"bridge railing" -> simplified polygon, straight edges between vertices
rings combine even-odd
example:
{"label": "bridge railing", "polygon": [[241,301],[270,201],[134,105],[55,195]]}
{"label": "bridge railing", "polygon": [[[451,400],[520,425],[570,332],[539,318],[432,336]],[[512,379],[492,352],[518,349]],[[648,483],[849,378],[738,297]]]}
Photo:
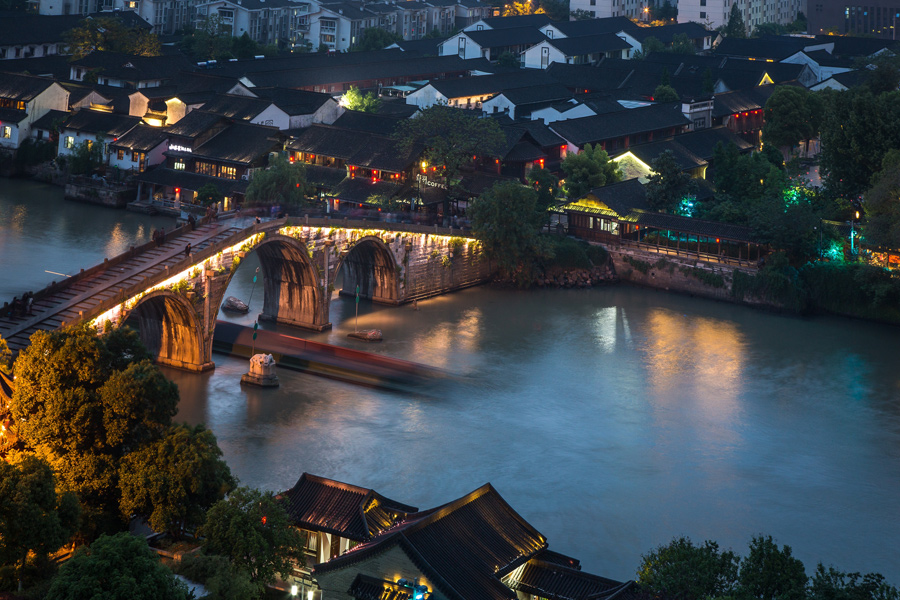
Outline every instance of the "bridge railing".
{"label": "bridge railing", "polygon": [[265,224],[277,223],[281,226],[287,225],[319,227],[362,229],[381,229],[387,231],[393,231],[466,237],[472,237],[471,229],[455,227],[444,227],[405,223],[398,223],[379,220],[340,218],[331,218],[311,217],[307,215],[303,217],[289,217],[272,221]]}

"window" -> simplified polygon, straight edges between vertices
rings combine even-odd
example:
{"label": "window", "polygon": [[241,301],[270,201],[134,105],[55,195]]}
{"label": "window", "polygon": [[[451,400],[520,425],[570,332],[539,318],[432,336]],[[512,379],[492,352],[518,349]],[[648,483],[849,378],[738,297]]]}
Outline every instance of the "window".
{"label": "window", "polygon": [[138,153],[134,151],[132,151],[131,158],[131,162],[138,162]]}
{"label": "window", "polygon": [[74,137],[72,136],[66,136],[65,141],[65,148],[69,149],[73,149],[74,147]]}
{"label": "window", "polygon": [[706,7],[707,5],[706,0],[700,0],[700,6],[702,7]]}
{"label": "window", "polygon": [[700,13],[700,19],[705,19],[707,13],[702,11]]}
{"label": "window", "polygon": [[5,139],[10,139],[11,137],[11,126],[4,126],[2,129],[2,137]]}
{"label": "window", "polygon": [[198,161],[196,164],[196,172],[199,174],[211,176],[216,176],[216,167],[214,164],[203,162]]}
{"label": "window", "polygon": [[117,159],[119,160],[123,160],[124,158],[125,150],[120,148],[120,149],[117,150]]}
{"label": "window", "polygon": [[174,167],[175,170],[185,170],[186,165],[185,164],[184,160],[180,159],[175,162]]}
{"label": "window", "polygon": [[220,166],[219,171],[219,177],[223,178],[232,179],[232,180],[237,179],[236,171],[236,167]]}

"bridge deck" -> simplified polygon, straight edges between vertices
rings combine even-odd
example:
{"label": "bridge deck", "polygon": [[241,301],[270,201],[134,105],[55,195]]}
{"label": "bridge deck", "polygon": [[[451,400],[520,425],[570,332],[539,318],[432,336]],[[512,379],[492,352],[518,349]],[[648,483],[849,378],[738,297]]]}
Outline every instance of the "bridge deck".
{"label": "bridge deck", "polygon": [[191,244],[193,253],[215,245],[242,229],[224,224],[212,223],[196,227],[196,231],[186,231],[158,247],[151,246],[122,260],[115,260],[97,270],[50,287],[36,295],[32,308],[33,316],[19,316],[11,318],[6,314],[0,315],[0,334],[8,343],[11,350],[15,353],[28,345],[30,336],[37,330],[55,330],[65,323],[79,322],[81,314],[88,315],[102,303],[121,294],[127,289],[166,270],[167,266],[178,264],[184,257],[184,249],[187,243]]}

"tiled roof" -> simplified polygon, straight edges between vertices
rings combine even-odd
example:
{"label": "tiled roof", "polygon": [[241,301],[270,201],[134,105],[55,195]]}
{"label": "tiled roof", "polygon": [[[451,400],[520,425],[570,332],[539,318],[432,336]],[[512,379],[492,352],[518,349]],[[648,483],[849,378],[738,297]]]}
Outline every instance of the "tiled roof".
{"label": "tiled roof", "polygon": [[10,108],[4,108],[0,108],[0,123],[4,122],[13,123],[18,123],[27,118],[28,114],[25,110],[21,110]]}
{"label": "tiled roof", "polygon": [[[389,198],[394,197],[401,189],[401,185],[393,182],[381,180],[377,181],[359,177],[348,177],[331,190],[331,195],[342,201],[364,204],[373,195]],[[370,520],[377,518],[381,523],[386,524],[391,521],[393,513],[377,507],[378,515],[366,513]]]}
{"label": "tiled roof", "polygon": [[148,57],[131,55],[112,52],[94,51],[84,57],[72,62],[73,65],[91,69],[102,69],[102,76],[129,81],[166,80],[176,77],[181,70],[190,69],[195,65],[184,55]]}
{"label": "tiled roof", "polygon": [[303,473],[295,486],[281,495],[287,499],[286,509],[292,522],[302,528],[333,533],[355,541],[367,541],[391,527],[409,513],[414,513],[417,509],[382,496],[373,490]]}
{"label": "tiled roof", "polygon": [[261,88],[257,87],[252,90],[258,97],[268,99],[279,108],[289,115],[306,115],[314,113],[325,104],[333,101],[331,95],[322,93],[278,87],[267,87]]}
{"label": "tiled roof", "polygon": [[141,122],[141,118],[132,116],[84,109],[75,112],[66,121],[64,128],[70,130],[104,134],[111,137],[118,137],[125,134]]}
{"label": "tiled roof", "polygon": [[351,165],[395,172],[401,172],[416,162],[424,148],[419,145],[415,145],[405,152],[399,150],[397,141],[392,138],[362,131],[346,129],[339,127],[316,124],[303,131],[288,143],[288,147],[292,150],[342,159]]}
{"label": "tiled roof", "polygon": [[166,127],[167,131],[172,135],[191,138],[196,137],[207,131],[216,124],[225,121],[225,118],[220,115],[200,110],[193,110],[173,124]]}
{"label": "tiled roof", "polygon": [[593,35],[553,39],[548,42],[562,52],[567,56],[573,56],[626,49],[630,49],[631,45],[621,38],[612,33],[605,33]]}
{"label": "tiled roof", "polygon": [[439,46],[443,41],[443,39],[429,38],[424,38],[419,40],[397,41],[396,45],[403,50],[409,52],[417,52],[424,56],[437,56],[439,52]]}
{"label": "tiled roof", "polygon": [[583,197],[566,205],[564,209],[576,212],[597,212],[590,209],[594,206],[594,199],[600,202],[611,210],[616,215],[620,217],[627,216],[637,209],[650,209],[646,199],[646,192],[644,186],[636,179],[631,179],[626,181],[592,189]]}
{"label": "tiled roof", "polygon": [[378,134],[385,136],[392,136],[398,124],[405,119],[391,116],[347,110],[332,124],[336,127],[344,129]]}
{"label": "tiled roof", "polygon": [[32,123],[32,128],[37,129],[51,130],[63,124],[69,116],[69,113],[65,111],[51,110]]}
{"label": "tiled roof", "polygon": [[505,154],[504,161],[509,162],[529,162],[548,158],[547,154],[534,144],[528,141],[520,141],[512,147],[510,151]]}
{"label": "tiled roof", "polygon": [[454,98],[494,94],[521,87],[530,87],[552,83],[552,79],[542,71],[524,69],[509,73],[444,79],[430,82],[431,86],[447,98]]}
{"label": "tiled roof", "polygon": [[21,74],[0,72],[0,98],[18,101],[29,102],[55,83],[53,80],[47,78]]}
{"label": "tiled roof", "polygon": [[271,106],[273,104],[271,100],[238,95],[220,94],[214,97],[203,105],[202,109],[206,112],[212,113],[235,119],[244,120],[251,120]]}
{"label": "tiled roof", "polygon": [[121,148],[141,152],[149,152],[165,141],[168,137],[168,133],[162,129],[145,125],[138,125],[130,131],[109,144],[112,148]]}
{"label": "tiled roof", "polygon": [[685,171],[700,167],[706,165],[707,161],[695,155],[686,148],[672,139],[668,139],[629,147],[625,152],[630,152],[644,163],[650,166],[663,153],[667,151],[671,152],[679,169]]}
{"label": "tiled roof", "polygon": [[744,152],[752,149],[753,145],[724,126],[701,129],[676,136],[672,139],[691,152],[694,156],[707,161],[712,159],[716,145],[721,142],[726,145],[732,144],[738,147],[739,151]]}
{"label": "tiled roof", "polygon": [[572,98],[573,94],[565,87],[558,84],[551,83],[546,84],[510,89],[501,93],[513,104],[517,106],[540,103],[552,103]]}
{"label": "tiled roof", "polygon": [[513,572],[507,581],[510,588],[518,592],[551,600],[580,600],[621,587],[623,583],[557,564],[533,558]]}
{"label": "tiled roof", "polygon": [[538,145],[543,148],[565,145],[565,141],[540,120],[532,120],[528,121],[515,121],[508,126],[526,130]]}
{"label": "tiled roof", "polygon": [[525,45],[530,46],[539,42],[549,39],[535,27],[517,27],[515,28],[489,29],[477,31],[468,31],[462,32],[479,46],[482,48],[497,48],[509,46],[516,46]]}
{"label": "tiled roof", "polygon": [[247,181],[218,178],[185,171],[165,168],[161,165],[150,169],[136,176],[137,181],[172,187],[180,187],[185,190],[196,191],[208,184],[214,185],[223,196],[231,196],[245,193],[248,185]]}
{"label": "tiled roof", "polygon": [[742,90],[717,94],[714,97],[713,116],[718,118],[741,112],[763,109],[768,99],[774,91],[776,86],[772,85],[760,86],[747,90]]}
{"label": "tiled roof", "polygon": [[682,114],[679,102],[675,104],[660,104],[568,120],[551,123],[550,128],[564,139],[579,147],[587,143],[594,143],[640,133],[680,127],[689,124],[689,120]]}
{"label": "tiled roof", "polygon": [[484,23],[495,30],[500,29],[507,29],[525,27],[541,27],[551,22],[550,18],[545,14],[534,14],[530,15],[522,15],[503,17],[488,17],[483,19]]}
{"label": "tiled roof", "polygon": [[489,483],[456,501],[424,512],[409,515],[408,519],[369,542],[360,545],[339,557],[315,566],[314,576],[349,567],[394,547],[400,547],[442,595],[453,600],[515,600],[516,596],[500,579],[546,547],[546,539],[511,508]]}
{"label": "tiled roof", "polygon": [[854,59],[837,57],[824,50],[817,50],[813,51],[807,50],[803,53],[819,65],[826,66],[852,68],[855,63]]}
{"label": "tiled roof", "polygon": [[722,56],[749,57],[761,59],[781,60],[790,56],[801,50],[811,42],[808,38],[794,38],[778,36],[768,36],[761,38],[742,39],[731,37],[725,38],[716,48],[716,54]]}
{"label": "tiled roof", "polygon": [[303,164],[306,175],[306,180],[313,185],[329,188],[333,188],[343,181],[347,175],[347,171],[346,167],[338,168],[327,167],[319,165]]}
{"label": "tiled roof", "polygon": [[[68,80],[70,73],[69,56],[61,55],[51,55],[49,56],[14,59],[8,59],[0,61],[3,71],[10,73],[16,73],[29,74],[34,76],[49,77],[61,81]],[[0,34],[0,39],[2,39],[2,34]]]}
{"label": "tiled roof", "polygon": [[251,124],[239,121],[234,123],[193,150],[193,156],[236,163],[248,164],[272,151],[281,150],[281,134],[276,128]]}
{"label": "tiled roof", "polygon": [[750,228],[735,225],[654,212],[646,212],[637,210],[631,215],[628,220],[640,225],[710,237],[716,237],[733,241],[744,242],[756,242]]}
{"label": "tiled roof", "polygon": [[870,73],[862,70],[857,70],[855,71],[849,71],[841,73],[837,73],[832,76],[833,79],[842,85],[848,88],[856,87],[862,84]]}

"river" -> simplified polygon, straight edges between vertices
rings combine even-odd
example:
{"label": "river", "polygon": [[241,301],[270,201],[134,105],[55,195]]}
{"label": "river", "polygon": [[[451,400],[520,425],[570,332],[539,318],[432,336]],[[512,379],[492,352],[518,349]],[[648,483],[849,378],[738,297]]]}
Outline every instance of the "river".
{"label": "river", "polygon": [[[590,290],[509,291],[485,286],[399,308],[360,304],[359,327],[383,329],[384,343],[361,346],[345,337],[353,328],[353,299],[335,298],[331,312],[334,330],[308,337],[434,365],[453,375],[418,395],[396,394],[281,370],[278,390],[240,388],[246,361],[215,355],[216,371],[199,376],[166,369],[182,390],[178,419],[211,426],[233,472],[247,485],[284,491],[305,471],[372,488],[399,501],[426,508],[452,500],[490,481],[520,514],[548,537],[550,548],[580,558],[586,570],[617,579],[633,578],[642,553],[679,535],[712,540],[745,554],[750,536],[766,532],[793,549],[811,572],[818,560],[848,571],[878,571],[900,585],[900,371],[896,351],[900,329],[838,318],[799,319],[711,301],[620,285]],[[7,297],[45,281],[44,269],[71,273],[146,237],[148,229],[170,222],[108,209],[65,203],[56,189],[3,179],[0,184],[0,247],[6,267],[0,290]],[[255,254],[243,261],[228,292],[261,307],[261,285],[253,286]]]}

